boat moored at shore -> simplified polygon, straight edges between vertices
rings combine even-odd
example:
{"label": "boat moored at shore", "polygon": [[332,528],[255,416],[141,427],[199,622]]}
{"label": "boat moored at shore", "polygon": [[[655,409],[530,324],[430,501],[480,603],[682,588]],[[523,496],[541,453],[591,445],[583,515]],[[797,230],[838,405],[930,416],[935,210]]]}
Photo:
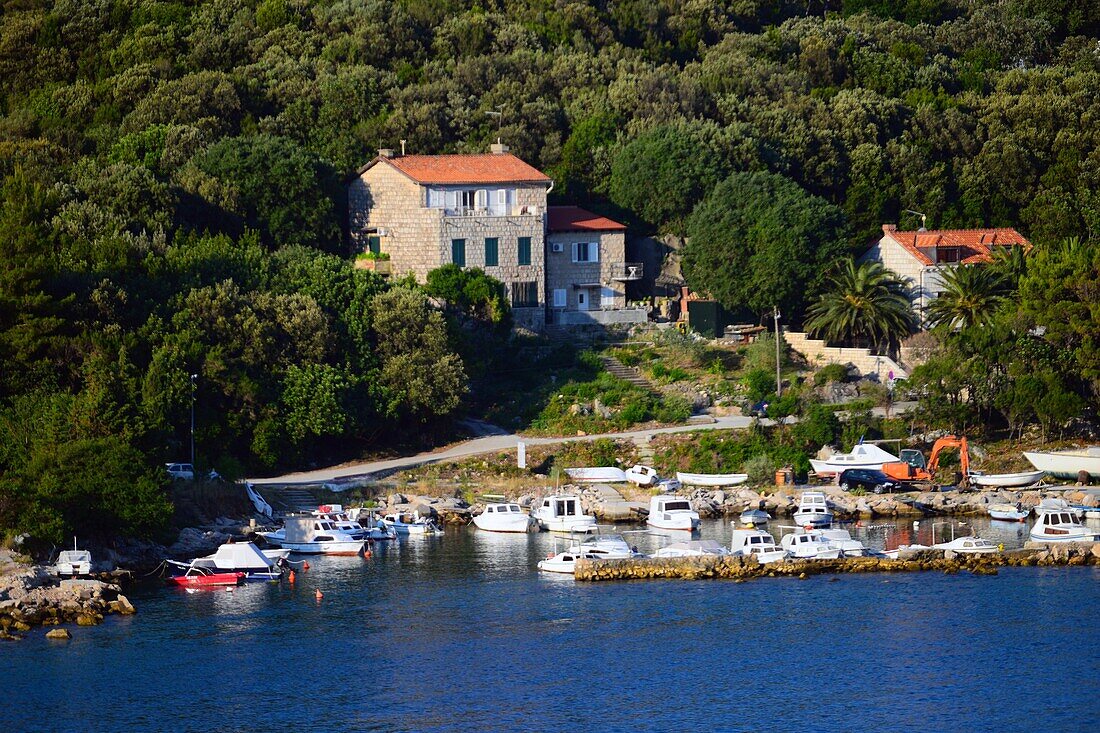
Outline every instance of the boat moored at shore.
{"label": "boat moored at shore", "polygon": [[299,554],[356,555],[362,551],[365,541],[361,539],[356,539],[349,534],[337,529],[331,522],[310,517],[287,517],[283,527],[271,532],[263,532],[257,533],[270,544]]}
{"label": "boat moored at shore", "polygon": [[647,523],[651,526],[661,529],[688,531],[692,531],[698,528],[700,520],[699,514],[691,508],[690,501],[685,497],[666,495],[659,495],[651,498]]}
{"label": "boat moored at shore", "polygon": [[483,512],[474,517],[473,521],[476,527],[484,531],[506,533],[524,533],[538,529],[538,522],[526,512],[517,503],[487,503]]}
{"label": "boat moored at shore", "polygon": [[1013,504],[998,503],[989,505],[987,510],[991,518],[995,520],[1004,521],[1022,522],[1026,520],[1030,513],[1030,509],[1023,507],[1021,503]]}
{"label": "boat moored at shore", "polygon": [[1035,509],[1037,519],[1030,532],[1030,540],[1038,542],[1100,542],[1100,532],[1084,526],[1079,516],[1063,499],[1044,499]]}
{"label": "boat moored at shore", "polygon": [[797,511],[793,514],[793,518],[797,525],[802,526],[824,527],[832,524],[833,514],[829,507],[824,493],[817,491],[804,491],[801,495]]}
{"label": "boat moored at shore", "polygon": [[735,527],[732,532],[731,549],[732,554],[756,559],[758,563],[764,564],[782,561],[788,557],[787,551],[777,546],[771,534],[759,529],[747,529]]}
{"label": "boat moored at shore", "polygon": [[596,518],[584,513],[579,495],[553,495],[544,498],[541,504],[535,511],[533,515],[541,528],[553,532],[565,532],[584,531],[596,525]]}

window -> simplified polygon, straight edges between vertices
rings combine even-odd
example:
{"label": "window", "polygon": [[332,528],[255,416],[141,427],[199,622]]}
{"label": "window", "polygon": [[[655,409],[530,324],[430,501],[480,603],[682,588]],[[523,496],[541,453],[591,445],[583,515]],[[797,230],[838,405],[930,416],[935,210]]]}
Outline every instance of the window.
{"label": "window", "polygon": [[686,501],[672,501],[665,504],[665,511],[690,510],[690,504]]}
{"label": "window", "polygon": [[497,203],[500,205],[507,205],[507,189],[500,189],[496,191],[497,195]]}
{"label": "window", "polygon": [[451,247],[452,249],[452,262],[460,267],[465,267],[466,262],[465,257],[465,239],[453,239]]}
{"label": "window", "polygon": [[485,266],[498,266],[498,238],[485,238]]}
{"label": "window", "polygon": [[531,265],[531,237],[518,237],[518,265]]}
{"label": "window", "polygon": [[538,305],[538,297],[537,282],[513,282],[510,284],[511,292],[511,303],[513,307],[533,307]]}
{"label": "window", "polygon": [[481,189],[476,191],[476,195],[475,199],[477,208],[483,209],[488,207],[488,190]]}
{"label": "window", "polygon": [[368,248],[369,252],[376,254],[380,254],[380,237],[376,235],[370,235],[368,238]]}
{"label": "window", "polygon": [[461,207],[465,209],[472,209],[475,205],[475,191],[471,190],[464,190],[460,192],[461,200]]}
{"label": "window", "polygon": [[578,242],[573,244],[572,253],[572,258],[573,262],[582,263],[593,263],[599,261],[599,249],[598,242]]}
{"label": "window", "polygon": [[567,303],[567,291],[564,289],[553,289],[553,307],[562,308],[566,307]]}

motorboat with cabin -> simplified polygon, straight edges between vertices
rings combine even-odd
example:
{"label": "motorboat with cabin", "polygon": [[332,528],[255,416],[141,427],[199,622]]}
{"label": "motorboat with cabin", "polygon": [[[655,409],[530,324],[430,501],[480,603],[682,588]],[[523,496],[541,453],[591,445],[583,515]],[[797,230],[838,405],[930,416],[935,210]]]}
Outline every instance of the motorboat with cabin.
{"label": "motorboat with cabin", "polygon": [[1079,516],[1063,499],[1042,499],[1035,509],[1036,521],[1030,531],[1030,540],[1038,542],[1100,542],[1100,532],[1083,525]]}
{"label": "motorboat with cabin", "polygon": [[344,511],[348,519],[358,523],[366,532],[364,538],[371,541],[390,540],[396,539],[397,535],[396,531],[387,527],[375,509],[366,507],[352,507]]}
{"label": "motorboat with cabin", "polygon": [[664,558],[694,557],[705,556],[728,556],[732,554],[727,548],[715,540],[707,539],[675,542],[660,548],[654,553],[653,557]]}
{"label": "motorboat with cabin", "polygon": [[258,533],[270,544],[300,554],[355,555],[362,551],[365,541],[336,528],[330,521],[312,517],[287,517],[284,522],[284,526],[274,531]]}
{"label": "motorboat with cabin", "polygon": [[398,536],[435,536],[443,534],[443,530],[429,517],[421,517],[418,511],[414,511],[411,515],[401,512],[395,512],[383,515],[381,520],[385,527],[394,531]]}
{"label": "motorboat with cabin", "polygon": [[780,545],[788,552],[789,556],[795,559],[836,559],[840,557],[842,551],[837,547],[835,547],[817,533],[805,532],[799,527],[789,527],[794,531],[784,535],[781,539]]}
{"label": "motorboat with cabin", "polygon": [[687,531],[695,530],[699,527],[700,521],[699,514],[691,508],[690,501],[685,497],[669,495],[660,495],[651,497],[647,524],[660,529]]}
{"label": "motorboat with cabin", "polygon": [[770,515],[761,509],[748,507],[743,511],[739,517],[739,521],[743,525],[751,527],[765,527],[771,519]]}
{"label": "motorboat with cabin", "polygon": [[567,533],[579,530],[584,531],[596,525],[596,518],[585,514],[581,505],[580,497],[575,495],[552,495],[544,498],[541,503],[536,509],[533,515],[541,528],[552,532]]}
{"label": "motorboat with cabin", "polygon": [[735,526],[732,533],[731,548],[731,554],[746,557],[754,557],[761,565],[781,561],[787,558],[788,554],[786,550],[777,546],[771,534],[759,529],[751,529],[739,528]]}
{"label": "motorboat with cabin", "polygon": [[77,549],[76,537],[73,537],[73,550],[61,550],[51,570],[58,577],[74,577],[91,575],[92,569],[92,557],[90,551]]}
{"label": "motorboat with cabin", "polygon": [[818,537],[824,541],[830,546],[840,550],[842,557],[860,557],[867,556],[870,551],[862,542],[853,538],[848,530],[834,527],[807,530],[806,534]]}
{"label": "motorboat with cabin", "polygon": [[873,444],[859,443],[853,447],[851,452],[844,454],[835,454],[826,459],[811,459],[810,462],[813,469],[818,475],[839,474],[845,470],[852,468],[872,469],[881,470],[884,463],[899,463],[899,458]]}
{"label": "motorboat with cabin", "polygon": [[996,544],[984,538],[973,536],[962,536],[954,539],[948,542],[939,543],[932,546],[933,549],[942,550],[949,550],[961,554],[990,554],[1000,552],[1000,547]]}
{"label": "motorboat with cabin", "polygon": [[825,493],[818,491],[804,491],[801,495],[798,508],[793,517],[794,521],[800,526],[826,527],[832,524],[833,514],[828,505]]}
{"label": "motorboat with cabin", "polygon": [[567,550],[553,554],[538,562],[537,566],[539,570],[549,572],[574,575],[576,561],[580,559],[596,560],[601,558],[594,554],[586,552],[578,553],[572,550]]}
{"label": "motorboat with cabin", "polygon": [[474,517],[473,521],[476,527],[484,531],[506,533],[524,533],[538,529],[538,522],[532,517],[517,503],[501,503],[495,502],[486,504],[482,513]]}
{"label": "motorboat with cabin", "polygon": [[261,550],[251,542],[231,542],[223,543],[212,555],[193,559],[190,563],[181,563],[169,560],[170,564],[185,569],[196,568],[209,571],[213,574],[244,572],[247,580],[257,580],[264,581],[280,579],[282,572],[281,566],[290,553],[290,549],[282,548]]}
{"label": "motorboat with cabin", "polygon": [[643,557],[636,547],[629,544],[623,534],[605,534],[598,524],[587,528],[570,532],[568,549],[578,554],[590,554],[595,555],[597,559],[627,559]]}
{"label": "motorboat with cabin", "polygon": [[332,523],[335,528],[345,532],[356,539],[371,540],[387,540],[396,538],[396,532],[378,522],[372,522],[373,516],[368,509],[364,516],[364,509],[357,512],[354,518],[340,505],[322,505],[310,513],[316,518],[326,520]]}

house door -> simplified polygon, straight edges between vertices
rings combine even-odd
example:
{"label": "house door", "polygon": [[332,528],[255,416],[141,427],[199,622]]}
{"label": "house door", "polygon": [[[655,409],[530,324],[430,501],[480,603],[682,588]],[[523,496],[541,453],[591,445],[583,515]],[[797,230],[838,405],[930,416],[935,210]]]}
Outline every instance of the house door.
{"label": "house door", "polygon": [[589,310],[589,293],[587,290],[582,288],[577,291],[578,297],[578,310],[585,311]]}

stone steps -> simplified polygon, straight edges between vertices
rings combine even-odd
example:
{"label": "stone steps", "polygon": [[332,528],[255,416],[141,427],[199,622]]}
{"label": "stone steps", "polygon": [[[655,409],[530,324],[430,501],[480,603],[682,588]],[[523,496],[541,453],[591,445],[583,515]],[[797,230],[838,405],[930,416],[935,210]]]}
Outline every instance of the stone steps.
{"label": "stone steps", "polygon": [[630,383],[652,393],[657,393],[656,389],[650,381],[641,375],[640,371],[635,368],[626,366],[613,357],[604,355],[600,357],[606,370],[614,376]]}

